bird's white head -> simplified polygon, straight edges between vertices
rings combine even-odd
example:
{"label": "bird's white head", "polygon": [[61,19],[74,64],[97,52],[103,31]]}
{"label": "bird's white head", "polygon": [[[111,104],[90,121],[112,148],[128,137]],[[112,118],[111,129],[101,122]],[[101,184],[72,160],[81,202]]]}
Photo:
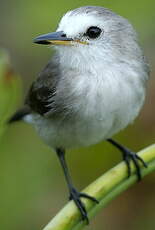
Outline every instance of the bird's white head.
{"label": "bird's white head", "polygon": [[125,31],[126,33],[129,29],[130,35],[132,31],[135,37],[135,33],[128,21],[122,17],[105,8],[101,7],[86,6],[86,7],[77,8],[77,9],[67,12],[62,18],[59,24],[57,31],[63,31],[63,32],[66,37],[71,39],[72,41],[68,43],[75,46],[80,44],[81,45],[87,45],[102,46],[115,37],[115,43],[116,41],[116,34],[117,36],[120,44],[120,39],[122,39],[120,34],[121,32],[124,36]]}
{"label": "bird's white head", "polygon": [[138,62],[142,64],[144,62],[142,52],[137,42],[137,38],[136,33],[132,26],[128,21],[128,20],[120,16],[108,9],[102,7],[92,6],[84,6],[68,12],[63,16],[60,22],[56,32],[43,35],[36,38],[35,41],[37,43],[54,45],[60,58],[65,65],[84,69],[88,67],[90,69],[91,65],[94,69],[96,65],[98,69],[103,66],[116,65],[120,65],[120,63],[124,63],[130,65],[137,65]]}
{"label": "bird's white head", "polygon": [[34,41],[41,44],[61,45],[66,46],[66,45],[73,46],[89,45],[98,46],[108,46],[111,41],[111,46],[118,45],[120,46],[121,43],[126,40],[130,40],[125,37],[131,37],[131,36],[135,38],[135,32],[132,27],[130,23],[124,18],[105,8],[101,7],[89,6],[84,6],[86,7],[81,7],[71,11],[67,12],[62,18],[57,29],[57,32],[47,34],[39,36]]}

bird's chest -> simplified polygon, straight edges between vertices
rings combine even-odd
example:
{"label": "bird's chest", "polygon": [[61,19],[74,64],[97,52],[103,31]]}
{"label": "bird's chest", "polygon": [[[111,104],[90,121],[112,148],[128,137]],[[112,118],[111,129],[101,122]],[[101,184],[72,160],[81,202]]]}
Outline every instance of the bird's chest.
{"label": "bird's chest", "polygon": [[122,78],[108,74],[104,76],[100,75],[97,76],[93,75],[89,75],[79,76],[78,80],[72,79],[70,87],[65,95],[67,95],[71,102],[66,101],[67,105],[70,110],[72,115],[71,119],[75,126],[85,130],[88,133],[95,133],[100,135],[101,132],[105,136],[111,135],[117,132],[131,122],[137,115],[143,103],[144,99],[144,91],[143,87],[139,83],[139,87],[137,87],[138,83],[136,79],[128,81],[124,78]]}
{"label": "bird's chest", "polygon": [[114,79],[107,78],[93,79],[88,76],[82,76],[84,77],[77,80],[71,78],[67,85],[67,81],[62,82],[62,89],[60,84],[57,99],[60,104],[58,105],[64,108],[65,112],[63,118],[58,117],[40,120],[36,122],[38,131],[48,144],[52,146],[62,146],[66,148],[91,145],[110,137],[128,125],[137,115],[143,103],[144,97],[144,90],[139,88],[135,89],[133,84],[129,84],[125,81],[117,81]]}
{"label": "bird's chest", "polygon": [[72,79],[71,78],[69,83],[65,82],[62,83],[63,89],[59,91],[61,91],[59,101],[64,101],[64,105],[68,110],[68,114],[72,115],[72,118],[78,119],[86,121],[93,120],[93,119],[97,122],[101,122],[105,119],[112,118],[116,113],[120,115],[129,107],[136,103],[136,96],[137,92],[132,89],[132,85],[128,84],[124,81],[114,79],[110,79],[110,77],[94,76],[88,74]]}

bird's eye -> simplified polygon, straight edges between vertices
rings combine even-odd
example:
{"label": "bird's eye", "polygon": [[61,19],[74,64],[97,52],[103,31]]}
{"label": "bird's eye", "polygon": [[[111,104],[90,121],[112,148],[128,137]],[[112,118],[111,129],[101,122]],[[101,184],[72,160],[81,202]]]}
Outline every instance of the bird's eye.
{"label": "bird's eye", "polygon": [[92,39],[94,39],[100,36],[100,35],[102,31],[99,27],[95,27],[93,26],[89,28],[88,27],[87,33],[86,31],[85,35]]}

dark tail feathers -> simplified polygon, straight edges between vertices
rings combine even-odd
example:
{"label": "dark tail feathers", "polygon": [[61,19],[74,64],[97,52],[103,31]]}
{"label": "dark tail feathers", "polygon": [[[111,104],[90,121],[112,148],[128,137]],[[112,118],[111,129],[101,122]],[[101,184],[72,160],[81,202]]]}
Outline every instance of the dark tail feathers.
{"label": "dark tail feathers", "polygon": [[23,108],[17,111],[7,122],[9,124],[17,121],[21,121],[24,117],[25,116],[31,113],[30,108],[28,107],[23,107]]}

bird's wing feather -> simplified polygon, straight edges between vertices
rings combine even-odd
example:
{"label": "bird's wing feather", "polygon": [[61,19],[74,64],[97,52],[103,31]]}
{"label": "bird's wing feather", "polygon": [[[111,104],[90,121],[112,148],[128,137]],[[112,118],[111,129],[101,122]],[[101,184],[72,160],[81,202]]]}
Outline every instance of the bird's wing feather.
{"label": "bird's wing feather", "polygon": [[34,81],[30,89],[26,98],[25,103],[27,105],[31,108],[32,112],[38,113],[41,115],[43,115],[53,110],[54,111],[56,110],[54,101],[54,97],[56,93],[56,89],[58,78],[59,77],[57,73],[58,73],[58,68],[55,64],[54,62],[49,62],[48,64],[43,70],[40,74],[38,78]]}
{"label": "bird's wing feather", "polygon": [[16,110],[15,114],[12,115],[7,122],[8,124],[18,121],[22,120],[25,116],[31,113],[31,111],[30,107],[26,106],[23,107],[17,111]]}
{"label": "bird's wing feather", "polygon": [[8,123],[12,123],[13,122],[22,120],[26,115],[33,113],[37,113],[43,116],[43,115],[48,114],[49,111],[50,113],[49,117],[50,116],[59,110],[59,106],[58,105],[56,106],[55,100],[54,98],[56,93],[56,89],[57,83],[59,77],[59,73],[58,66],[52,61],[50,61],[45,68],[41,72],[38,77],[32,84],[32,85],[29,90],[25,101],[25,105],[14,114],[8,121]]}

